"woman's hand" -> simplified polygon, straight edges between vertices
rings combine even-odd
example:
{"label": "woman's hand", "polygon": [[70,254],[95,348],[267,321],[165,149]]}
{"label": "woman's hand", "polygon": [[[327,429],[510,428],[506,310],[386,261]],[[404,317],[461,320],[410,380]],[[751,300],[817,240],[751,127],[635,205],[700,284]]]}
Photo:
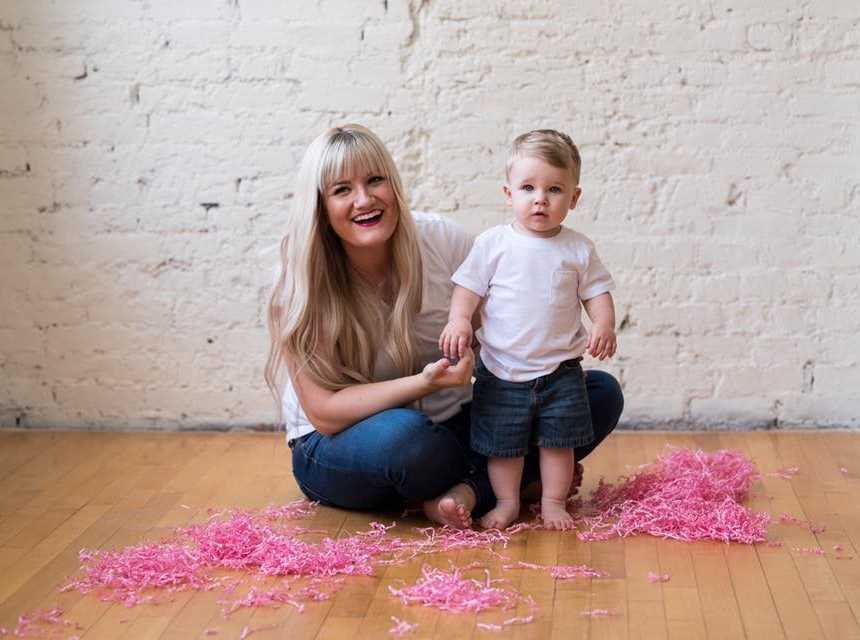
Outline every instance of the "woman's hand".
{"label": "woman's hand", "polygon": [[462,386],[471,382],[472,373],[474,365],[474,354],[471,348],[467,348],[455,366],[446,358],[442,358],[425,366],[422,374],[428,384],[437,389]]}

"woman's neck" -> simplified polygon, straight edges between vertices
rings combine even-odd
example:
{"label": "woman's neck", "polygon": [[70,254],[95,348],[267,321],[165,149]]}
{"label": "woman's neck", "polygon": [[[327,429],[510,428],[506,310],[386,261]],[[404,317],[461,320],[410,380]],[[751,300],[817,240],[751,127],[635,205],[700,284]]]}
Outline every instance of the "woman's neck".
{"label": "woman's neck", "polygon": [[346,247],[347,258],[351,266],[360,277],[372,285],[381,286],[385,281],[390,271],[391,253],[389,246],[382,250],[377,247],[363,249]]}

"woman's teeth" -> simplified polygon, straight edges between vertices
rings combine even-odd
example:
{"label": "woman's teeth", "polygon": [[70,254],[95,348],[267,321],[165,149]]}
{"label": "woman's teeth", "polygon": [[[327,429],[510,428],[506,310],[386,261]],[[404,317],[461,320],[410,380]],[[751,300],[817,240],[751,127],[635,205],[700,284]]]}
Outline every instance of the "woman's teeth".
{"label": "woman's teeth", "polygon": [[371,224],[376,222],[380,218],[382,214],[381,210],[376,210],[363,214],[359,215],[352,219],[352,221],[358,224]]}

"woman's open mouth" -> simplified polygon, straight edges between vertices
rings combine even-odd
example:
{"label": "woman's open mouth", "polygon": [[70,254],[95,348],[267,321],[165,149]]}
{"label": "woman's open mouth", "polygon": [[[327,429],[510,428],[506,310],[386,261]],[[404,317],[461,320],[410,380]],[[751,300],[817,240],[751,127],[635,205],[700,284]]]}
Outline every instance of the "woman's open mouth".
{"label": "woman's open mouth", "polygon": [[363,227],[370,227],[375,225],[380,222],[384,212],[380,209],[376,209],[371,211],[357,215],[351,221]]}

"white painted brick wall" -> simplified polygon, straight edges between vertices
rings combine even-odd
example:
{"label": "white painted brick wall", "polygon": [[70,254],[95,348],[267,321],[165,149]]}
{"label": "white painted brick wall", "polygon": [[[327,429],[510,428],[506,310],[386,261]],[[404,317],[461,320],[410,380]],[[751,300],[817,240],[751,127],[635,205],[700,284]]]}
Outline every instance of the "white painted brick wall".
{"label": "white painted brick wall", "polygon": [[399,162],[416,208],[441,211],[476,231],[509,219],[500,192],[505,147],[515,134],[539,126],[564,128],[581,144],[584,195],[571,223],[593,237],[617,279],[621,353],[609,367],[625,384],[627,427],[684,425],[709,427],[860,426],[860,126],[860,3],[849,0],[813,0],[803,3],[693,2],[668,6],[657,2],[419,0],[285,2],[280,0],[4,0],[0,13],[0,425],[114,428],[234,427],[271,424],[275,414],[261,377],[267,342],[263,316],[276,244],[291,194],[293,172],[307,142],[329,124],[359,120],[381,133]]}

